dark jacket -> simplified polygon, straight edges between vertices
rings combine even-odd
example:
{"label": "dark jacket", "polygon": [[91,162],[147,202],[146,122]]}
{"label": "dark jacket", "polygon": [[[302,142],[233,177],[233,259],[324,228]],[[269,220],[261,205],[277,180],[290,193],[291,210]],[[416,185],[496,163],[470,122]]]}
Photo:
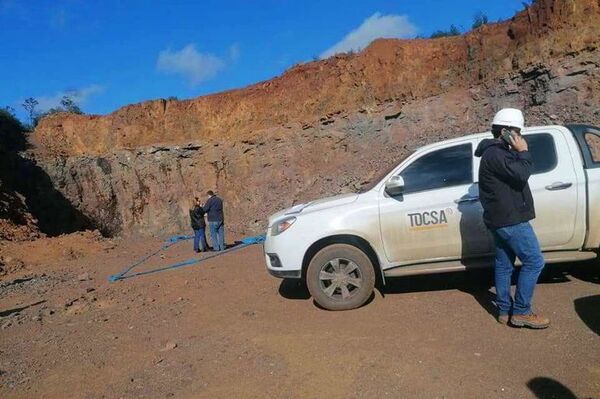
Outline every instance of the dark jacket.
{"label": "dark jacket", "polygon": [[483,216],[484,222],[488,228],[495,229],[528,221],[535,218],[535,212],[533,198],[528,183],[532,171],[533,163],[530,152],[517,152],[509,149],[508,145],[501,139],[486,139],[481,142],[476,150],[475,155],[481,158],[479,173],[479,197],[484,211]]}
{"label": "dark jacket", "polygon": [[196,205],[191,209],[190,208],[189,212],[191,224],[192,229],[197,230],[207,227],[204,218],[205,212],[203,208],[203,207]]}
{"label": "dark jacket", "polygon": [[223,200],[215,195],[209,198],[205,204],[204,209],[207,214],[207,218],[208,222],[224,222],[223,205]]}

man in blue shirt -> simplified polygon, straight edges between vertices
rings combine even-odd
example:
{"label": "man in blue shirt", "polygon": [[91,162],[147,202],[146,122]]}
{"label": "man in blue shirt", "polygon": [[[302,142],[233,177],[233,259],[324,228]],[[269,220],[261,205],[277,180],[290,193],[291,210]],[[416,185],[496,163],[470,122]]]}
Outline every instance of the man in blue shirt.
{"label": "man in blue shirt", "polygon": [[204,207],[204,211],[206,212],[211,238],[213,245],[213,250],[217,251],[221,251],[225,249],[224,234],[224,226],[223,203],[222,199],[217,196],[212,190],[207,191],[208,199]]}

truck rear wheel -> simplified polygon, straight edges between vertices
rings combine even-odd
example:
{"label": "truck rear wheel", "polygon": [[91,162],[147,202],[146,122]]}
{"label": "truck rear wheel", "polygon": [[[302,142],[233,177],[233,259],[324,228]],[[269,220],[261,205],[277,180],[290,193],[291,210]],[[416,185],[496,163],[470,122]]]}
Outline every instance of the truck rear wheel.
{"label": "truck rear wheel", "polygon": [[312,259],[308,267],[306,278],[308,288],[315,301],[324,308],[330,310],[347,310],[356,308],[364,304],[373,293],[375,282],[375,274],[372,263],[366,254],[356,247],[345,244],[334,244],[321,249]]}

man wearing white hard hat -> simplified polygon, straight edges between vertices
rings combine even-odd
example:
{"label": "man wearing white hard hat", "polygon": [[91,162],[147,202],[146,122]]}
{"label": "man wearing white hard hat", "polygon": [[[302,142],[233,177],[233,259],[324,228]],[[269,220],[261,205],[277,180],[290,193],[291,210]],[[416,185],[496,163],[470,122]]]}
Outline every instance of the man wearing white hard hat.
{"label": "man wearing white hard hat", "polygon": [[[496,114],[492,123],[493,139],[486,139],[481,142],[475,153],[481,160],[479,172],[479,195],[484,212],[483,217],[486,225],[493,235],[496,246],[495,269],[496,302],[498,310],[498,321],[503,324],[510,324],[517,327],[546,328],[550,323],[549,319],[535,314],[531,305],[535,287],[539,276],[544,266],[544,260],[536,235],[529,221],[535,218],[534,202],[528,183],[533,164],[527,143],[521,135],[521,131],[524,127],[523,113],[517,109],[507,108],[501,110]],[[511,283],[516,256],[521,260],[522,265],[519,271],[514,300],[511,294]]]}

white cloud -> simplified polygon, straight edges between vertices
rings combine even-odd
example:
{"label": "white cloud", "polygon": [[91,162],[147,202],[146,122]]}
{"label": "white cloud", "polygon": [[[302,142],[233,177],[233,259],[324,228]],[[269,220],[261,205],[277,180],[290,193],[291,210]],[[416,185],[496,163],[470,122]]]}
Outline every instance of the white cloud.
{"label": "white cloud", "polygon": [[37,102],[38,100],[37,111],[44,112],[52,108],[60,107],[60,102],[64,96],[68,96],[80,107],[84,106],[90,97],[101,93],[104,91],[104,87],[96,84],[92,84],[83,88],[58,92],[53,95],[47,96],[36,97]]}
{"label": "white cloud", "polygon": [[383,15],[377,12],[362,22],[360,26],[349,33],[340,41],[322,53],[319,58],[326,58],[338,53],[347,52],[351,50],[356,51],[360,51],[377,38],[406,38],[416,34],[417,30],[416,26],[411,23],[407,16],[399,15]]}
{"label": "white cloud", "polygon": [[[212,78],[225,67],[225,63],[221,58],[209,53],[201,53],[197,51],[194,44],[189,44],[178,51],[164,50],[160,52],[157,62],[157,70],[170,74],[180,75],[186,78],[192,86],[196,85]],[[231,55],[239,53],[239,50],[233,50]]]}

